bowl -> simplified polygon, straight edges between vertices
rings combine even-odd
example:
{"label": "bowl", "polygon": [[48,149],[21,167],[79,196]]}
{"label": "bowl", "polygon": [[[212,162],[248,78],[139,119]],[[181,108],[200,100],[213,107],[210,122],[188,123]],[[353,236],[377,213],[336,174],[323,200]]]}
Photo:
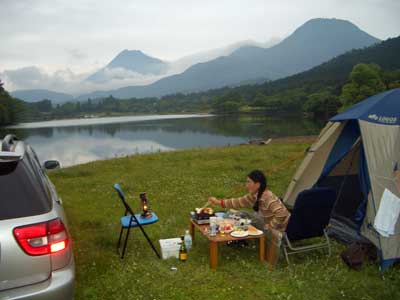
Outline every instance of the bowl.
{"label": "bowl", "polygon": [[226,214],[225,212],[215,212],[215,216],[219,218],[225,218]]}

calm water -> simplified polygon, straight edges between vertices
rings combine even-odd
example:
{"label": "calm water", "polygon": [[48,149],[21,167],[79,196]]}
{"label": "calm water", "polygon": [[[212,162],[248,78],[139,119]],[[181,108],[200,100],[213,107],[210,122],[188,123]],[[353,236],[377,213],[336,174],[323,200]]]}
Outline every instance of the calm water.
{"label": "calm water", "polygon": [[235,117],[200,115],[158,115],[153,116],[138,116],[71,120],[28,123],[21,124],[13,127],[0,129],[0,137],[8,133],[15,133],[20,139],[24,139],[34,147],[41,161],[52,159],[59,160],[63,167],[84,163],[95,160],[123,156],[133,154],[193,148],[198,148],[241,144],[253,139],[287,136],[317,134],[323,124],[317,123],[299,118],[273,118],[261,116],[247,116]]}

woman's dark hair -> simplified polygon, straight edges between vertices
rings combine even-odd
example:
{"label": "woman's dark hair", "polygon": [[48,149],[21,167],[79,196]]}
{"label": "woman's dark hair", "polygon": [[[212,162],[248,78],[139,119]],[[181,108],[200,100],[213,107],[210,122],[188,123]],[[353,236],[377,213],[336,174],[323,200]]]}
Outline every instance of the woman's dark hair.
{"label": "woman's dark hair", "polygon": [[256,201],[253,206],[253,210],[258,211],[259,209],[259,201],[262,195],[266,189],[267,185],[267,181],[266,177],[262,171],[258,170],[254,170],[248,174],[248,178],[250,178],[253,182],[261,184],[260,185],[260,186],[257,193],[257,197]]}

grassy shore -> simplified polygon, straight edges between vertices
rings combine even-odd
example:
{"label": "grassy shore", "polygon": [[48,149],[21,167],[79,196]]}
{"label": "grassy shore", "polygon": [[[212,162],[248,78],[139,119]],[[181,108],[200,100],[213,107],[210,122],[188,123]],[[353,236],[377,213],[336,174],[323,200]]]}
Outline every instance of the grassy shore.
{"label": "grassy shore", "polygon": [[[334,243],[333,256],[329,257],[324,253],[318,252],[294,256],[289,267],[283,259],[275,270],[270,270],[266,264],[259,264],[256,245],[240,249],[220,245],[218,271],[213,271],[208,266],[208,241],[199,235],[186,263],[181,263],[175,259],[158,260],[141,233],[136,229],[129,239],[126,257],[120,261],[115,248],[119,232],[119,218],[124,212],[112,185],[119,182],[130,198],[131,205],[138,210],[139,204],[138,193],[146,190],[152,206],[160,218],[159,222],[145,229],[158,248],[158,239],[182,236],[187,228],[189,211],[204,204],[208,196],[238,196],[245,193],[244,184],[246,174],[253,169],[262,169],[268,176],[270,189],[282,196],[291,177],[302,159],[307,143],[275,143],[267,146],[241,146],[149,154],[96,162],[60,170],[50,174],[64,203],[69,220],[77,268],[76,299],[239,299],[400,299],[400,274],[398,266],[381,275],[377,265],[365,265],[360,272],[349,270],[341,260],[339,254],[344,249],[342,245]],[[172,266],[177,267],[177,271],[170,271]]]}

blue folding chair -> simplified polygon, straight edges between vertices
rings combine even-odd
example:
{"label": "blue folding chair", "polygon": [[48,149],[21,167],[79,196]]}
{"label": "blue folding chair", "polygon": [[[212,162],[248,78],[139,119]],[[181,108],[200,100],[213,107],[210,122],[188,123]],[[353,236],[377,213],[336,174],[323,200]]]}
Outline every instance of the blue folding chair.
{"label": "blue folding chair", "polygon": [[122,202],[125,208],[125,213],[123,217],[121,217],[121,229],[117,245],[117,250],[119,254],[121,241],[124,229],[127,229],[127,231],[123,247],[123,250],[121,255],[121,259],[123,259],[125,252],[130,231],[131,228],[139,227],[142,232],[158,258],[161,258],[158,252],[151,241],[146,233],[143,228],[144,225],[148,225],[156,223],[158,219],[157,215],[153,212],[151,217],[146,218],[142,218],[140,214],[135,214],[131,208],[126,201],[125,196],[119,184],[114,184],[114,189],[117,191],[118,195]]}
{"label": "blue folding chair", "polygon": [[[298,194],[295,204],[293,209],[285,232],[283,236],[283,250],[287,261],[289,264],[289,255],[292,254],[314,250],[328,248],[328,255],[331,255],[331,250],[329,238],[327,234],[326,229],[329,223],[331,214],[334,204],[336,201],[336,192],[334,189],[322,187],[312,188],[314,189],[305,190]],[[320,236],[324,236],[325,242],[304,246],[294,246],[292,242]]]}

